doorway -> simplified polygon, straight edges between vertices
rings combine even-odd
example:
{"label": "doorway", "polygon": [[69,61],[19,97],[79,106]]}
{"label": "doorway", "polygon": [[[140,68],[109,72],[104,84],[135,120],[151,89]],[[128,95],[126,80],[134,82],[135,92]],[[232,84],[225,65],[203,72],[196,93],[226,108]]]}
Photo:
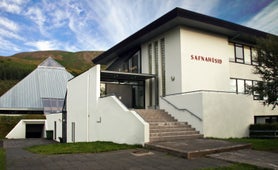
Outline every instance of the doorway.
{"label": "doorway", "polygon": [[26,124],[26,132],[25,137],[28,138],[43,138],[43,134],[44,124]]}
{"label": "doorway", "polygon": [[123,84],[111,83],[105,83],[105,91],[106,95],[109,94],[113,94],[128,108],[135,108],[137,109],[142,108],[140,109],[145,108],[145,98],[144,83],[143,81],[141,82],[131,82]]}

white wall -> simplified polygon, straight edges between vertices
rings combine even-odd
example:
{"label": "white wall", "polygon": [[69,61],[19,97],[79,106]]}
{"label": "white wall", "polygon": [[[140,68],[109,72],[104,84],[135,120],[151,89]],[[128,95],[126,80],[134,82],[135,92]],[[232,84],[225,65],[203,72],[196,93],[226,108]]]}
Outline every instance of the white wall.
{"label": "white wall", "polygon": [[192,93],[194,94],[175,95],[164,97],[164,100],[160,98],[160,108],[165,110],[176,119],[180,122],[187,122],[194,128],[202,134],[203,134],[203,114],[202,99],[202,95],[199,93]]}
{"label": "white wall", "polygon": [[93,127],[92,126],[93,132],[93,141],[112,141],[117,143],[138,144],[144,144],[145,142],[149,142],[149,124],[144,121],[137,113],[128,109],[119,101],[117,97],[113,96],[102,98],[98,102],[97,112],[94,116],[92,123]]}
{"label": "white wall", "polygon": [[[114,96],[102,98],[100,98],[100,66],[98,65],[94,67],[75,78],[68,83],[67,102],[67,142],[77,142],[100,141],[110,141],[119,143],[136,144],[143,144],[149,141],[149,126],[137,113],[130,111]],[[75,137],[73,141],[73,135],[72,126],[73,121],[75,124]]]}
{"label": "white wall", "polygon": [[[91,136],[92,128],[89,121],[93,114],[96,109],[99,96],[100,96],[100,65],[96,65],[96,66],[92,68],[68,82],[67,91],[68,89],[67,96],[67,142],[81,142],[90,141]],[[75,123],[75,141],[72,137],[72,123]]]}
{"label": "white wall", "polygon": [[255,74],[254,73],[255,69],[254,66],[245,64],[241,64],[232,62],[230,62],[230,77],[235,78],[251,80],[255,80],[260,81],[261,79],[259,75]]}
{"label": "white wall", "polygon": [[206,137],[226,138],[235,137],[247,137],[249,134],[249,125],[254,123],[254,116],[261,115],[277,115],[277,110],[272,110],[272,105],[268,106],[264,106],[260,101],[255,101],[252,96],[248,95],[231,93],[215,92],[209,92],[199,91],[201,92],[188,93],[180,95],[174,95],[165,97],[165,99],[169,101],[177,107],[181,109],[185,108],[189,110],[200,117],[203,121],[199,121],[187,112],[183,111],[179,111],[168,104],[168,103],[161,100],[160,106],[167,111],[173,116],[180,121],[185,121],[187,122],[199,131]]}
{"label": "white wall", "polygon": [[[229,58],[233,53],[226,37],[194,30],[186,27],[181,27],[181,53],[182,77],[182,92],[192,91],[197,90],[208,90],[229,91],[229,78],[230,80],[229,71]],[[209,58],[215,58],[222,61],[221,63],[216,63],[199,60],[192,59],[190,55],[196,56],[200,56]],[[175,67],[174,65],[171,67]]]}
{"label": "white wall", "polygon": [[[6,135],[6,138],[11,139],[22,139],[26,137],[25,134],[26,136],[26,124],[45,124],[46,120],[42,119],[24,119],[20,120],[18,124]],[[45,138],[45,133],[44,136]]]}
{"label": "white wall", "polygon": [[[62,113],[58,113],[56,114],[47,114],[46,117],[46,131],[49,130],[53,130],[53,140],[60,142],[59,137],[62,137]],[[56,131],[55,133],[54,123],[56,120]]]}

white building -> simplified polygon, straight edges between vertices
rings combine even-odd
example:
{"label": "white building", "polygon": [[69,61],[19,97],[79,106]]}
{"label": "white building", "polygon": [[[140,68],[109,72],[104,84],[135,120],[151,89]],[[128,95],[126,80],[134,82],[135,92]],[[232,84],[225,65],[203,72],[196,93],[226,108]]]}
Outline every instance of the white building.
{"label": "white building", "polygon": [[[164,109],[179,122],[187,122],[201,134],[205,137],[212,137],[223,138],[248,136],[248,125],[258,122],[264,123],[271,119],[277,121],[278,114],[277,109],[272,110],[272,106],[264,106],[262,101],[254,94],[247,94],[247,87],[261,80],[259,76],[252,73],[257,62],[254,47],[256,37],[266,38],[267,33],[232,23],[178,8],[176,8],[119,43],[93,60],[97,64],[106,65],[106,70],[102,71],[98,65],[70,81],[67,87],[67,110],[64,114],[63,121],[65,122],[62,136],[67,142],[90,141],[112,141],[120,143],[138,143],[143,144],[151,141],[152,136],[150,130],[151,123],[144,119],[135,111],[129,108],[151,109]],[[62,120],[62,114],[58,115],[52,115],[53,120],[48,123],[53,125],[58,119]]]}

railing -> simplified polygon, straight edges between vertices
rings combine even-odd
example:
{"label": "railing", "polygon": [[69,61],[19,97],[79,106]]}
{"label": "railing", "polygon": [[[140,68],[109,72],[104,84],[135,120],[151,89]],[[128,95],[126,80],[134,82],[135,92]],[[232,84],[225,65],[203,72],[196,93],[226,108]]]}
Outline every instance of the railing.
{"label": "railing", "polygon": [[278,130],[249,130],[249,135],[250,137],[259,138],[278,138]]}
{"label": "railing", "polygon": [[221,93],[236,94],[246,94],[244,93],[238,93],[230,91],[224,91],[210,90],[193,90],[195,91],[190,91],[186,92],[176,93],[165,95],[165,97],[170,96],[178,95],[189,94],[193,93],[206,92],[217,93]]}
{"label": "railing", "polygon": [[165,101],[167,103],[173,107],[177,110],[181,111],[185,111],[189,113],[200,121],[202,121],[202,118],[201,118],[195,114],[191,111],[185,108],[179,108],[175,105],[163,97],[160,98]]}

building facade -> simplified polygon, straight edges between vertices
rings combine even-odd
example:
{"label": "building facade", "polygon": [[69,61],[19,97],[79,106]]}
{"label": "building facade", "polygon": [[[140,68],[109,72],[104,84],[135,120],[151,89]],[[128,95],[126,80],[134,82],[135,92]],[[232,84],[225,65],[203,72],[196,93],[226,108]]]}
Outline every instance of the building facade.
{"label": "building facade", "polygon": [[176,8],[140,30],[94,59],[94,63],[106,66],[107,70],[101,70],[98,65],[72,80],[68,84],[67,107],[67,132],[65,137],[68,142],[106,140],[123,143],[144,143],[149,142],[149,123],[141,118],[133,109],[163,109],[180,122],[187,122],[205,137],[227,138],[232,137],[247,137],[249,132],[248,128],[251,123],[266,123],[270,121],[277,121],[277,111],[270,106],[265,106],[256,93],[251,94],[248,89],[262,79],[254,73],[254,67],[257,63],[255,46],[256,38],[265,38],[270,34],[182,9]]}

